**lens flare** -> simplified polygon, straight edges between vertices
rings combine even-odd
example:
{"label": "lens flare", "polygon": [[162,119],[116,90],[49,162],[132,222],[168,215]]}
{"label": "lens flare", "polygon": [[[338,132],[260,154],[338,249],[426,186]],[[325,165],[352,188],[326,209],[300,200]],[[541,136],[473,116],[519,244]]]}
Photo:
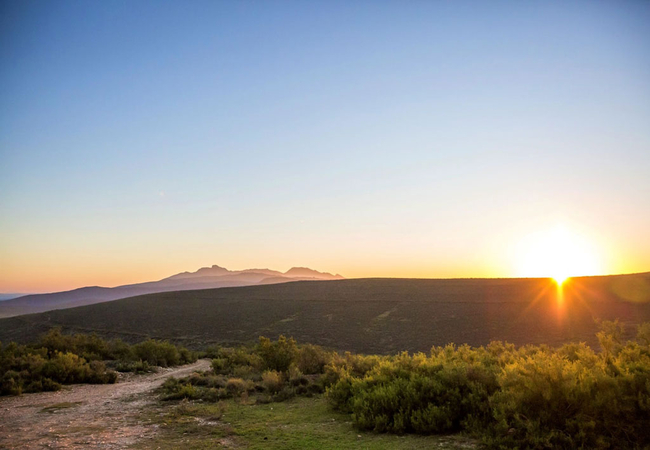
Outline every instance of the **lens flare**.
{"label": "lens flare", "polygon": [[561,226],[557,226],[551,230],[529,235],[522,241],[518,250],[518,256],[517,269],[520,276],[529,277],[550,277],[560,286],[570,277],[588,275],[593,275],[601,273],[601,266],[596,251],[584,237]]}

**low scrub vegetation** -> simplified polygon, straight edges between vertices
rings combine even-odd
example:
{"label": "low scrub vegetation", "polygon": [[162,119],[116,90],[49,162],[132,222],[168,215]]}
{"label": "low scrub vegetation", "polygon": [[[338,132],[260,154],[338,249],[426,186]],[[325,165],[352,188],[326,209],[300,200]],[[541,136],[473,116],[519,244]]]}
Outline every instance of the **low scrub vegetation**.
{"label": "low scrub vegetation", "polygon": [[200,399],[211,401],[235,398],[264,403],[324,392],[332,409],[350,414],[356,428],[383,433],[447,434],[461,432],[477,437],[489,448],[647,448],[650,444],[650,330],[650,324],[641,325],[634,340],[624,341],[624,329],[616,322],[603,322],[597,336],[602,350],[597,352],[584,344],[569,344],[554,349],[543,345],[517,347],[497,341],[483,347],[455,346],[435,347],[428,353],[403,353],[392,356],[372,356],[341,354],[310,345],[297,345],[294,340],[281,337],[276,343],[261,337],[258,346],[231,348],[212,348],[212,370],[179,380],[169,380],[162,388],[164,399]]}
{"label": "low scrub vegetation", "polygon": [[212,370],[204,373],[198,373],[180,380],[171,378],[162,386],[163,398],[169,400],[182,398],[215,401],[231,398],[248,399],[252,396],[257,403],[265,403],[287,400],[298,395],[310,396],[319,393],[323,393],[328,385],[325,368],[339,357],[338,353],[311,345],[298,345],[294,339],[281,336],[276,342],[262,336],[256,346],[231,348],[225,347],[211,347],[206,354],[212,358]]}
{"label": "low scrub vegetation", "polygon": [[[184,348],[180,348],[166,342],[148,340],[131,346],[119,340],[106,341],[94,335],[81,334],[73,335],[64,335],[57,329],[52,329],[37,342],[31,345],[19,345],[12,343],[3,346],[0,342],[0,395],[18,395],[24,392],[33,392],[59,390],[63,384],[86,383],[102,384],[116,382],[118,371],[145,372],[153,371],[154,366],[170,366],[196,361],[196,354]],[[115,370],[107,367],[112,366]]]}
{"label": "low scrub vegetation", "polygon": [[465,346],[434,347],[429,354],[403,354],[390,358],[385,358],[361,376],[344,370],[328,391],[329,400],[336,409],[350,413],[356,426],[361,429],[397,433],[445,433],[463,431],[478,435],[488,447],[516,448],[646,448],[650,443],[650,367],[650,324],[640,325],[636,340],[623,342],[623,328],[618,323],[605,322],[597,335],[603,351],[597,353],[584,344],[569,344],[557,349],[540,346],[525,346],[518,349],[511,345],[495,342],[485,347],[472,348]]}

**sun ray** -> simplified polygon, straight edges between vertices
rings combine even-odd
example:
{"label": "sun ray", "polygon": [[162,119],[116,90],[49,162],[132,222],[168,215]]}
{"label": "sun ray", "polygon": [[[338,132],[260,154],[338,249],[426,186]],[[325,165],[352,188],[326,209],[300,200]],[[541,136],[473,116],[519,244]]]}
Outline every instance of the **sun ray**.
{"label": "sun ray", "polygon": [[549,279],[549,282],[544,284],[544,285],[539,291],[535,297],[530,301],[519,317],[522,317],[529,313],[540,301],[548,296],[549,291],[552,287],[552,283]]}

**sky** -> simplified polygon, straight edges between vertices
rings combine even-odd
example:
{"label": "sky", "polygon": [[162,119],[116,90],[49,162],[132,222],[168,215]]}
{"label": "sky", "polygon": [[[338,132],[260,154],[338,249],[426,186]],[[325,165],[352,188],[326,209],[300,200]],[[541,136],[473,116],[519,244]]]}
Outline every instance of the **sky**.
{"label": "sky", "polygon": [[47,292],[89,285],[110,286],[152,280],[215,263],[232,269],[305,266],[350,277],[497,277],[549,275],[524,270],[522,260],[539,260],[534,252],[560,229],[579,260],[595,264],[565,268],[572,275],[641,272],[650,268],[650,2],[447,1],[162,1],[5,1],[0,1],[0,292]]}

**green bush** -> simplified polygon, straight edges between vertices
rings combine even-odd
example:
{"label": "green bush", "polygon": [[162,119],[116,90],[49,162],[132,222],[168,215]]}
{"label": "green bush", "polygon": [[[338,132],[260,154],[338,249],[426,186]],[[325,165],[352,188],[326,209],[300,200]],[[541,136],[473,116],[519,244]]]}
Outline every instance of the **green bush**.
{"label": "green bush", "polygon": [[226,385],[226,379],[222,376],[218,376],[208,373],[194,373],[187,378],[187,382],[196,386],[208,387],[213,388],[224,388]]}
{"label": "green bush", "polygon": [[258,350],[259,354],[262,359],[265,369],[270,370],[275,370],[281,372],[287,371],[289,367],[295,360],[298,354],[298,350],[295,339],[291,338],[287,339],[284,335],[280,335],[277,342],[273,342],[269,339],[264,337],[259,337],[259,346]]}
{"label": "green bush", "polygon": [[138,374],[155,372],[157,370],[146,361],[138,360],[139,361],[126,360],[122,360],[117,362],[115,366],[115,370],[119,372],[129,372],[138,373]]}
{"label": "green bush", "polygon": [[164,400],[177,400],[186,399],[193,400],[201,398],[202,394],[201,390],[190,384],[182,384],[172,389],[168,394],[163,397]]}
{"label": "green bush", "polygon": [[[281,401],[297,395],[311,395],[324,392],[324,385],[321,379],[327,365],[337,354],[312,345],[298,346],[294,340],[282,336],[275,342],[265,338],[260,338],[260,344],[254,347],[248,346],[234,348],[213,346],[205,353],[213,356],[210,373],[196,373],[179,381],[180,384],[167,386],[163,391],[164,398],[178,398],[183,385],[189,384],[195,387],[201,399],[208,401],[216,401],[223,398],[245,396],[252,393],[257,396],[257,402]],[[300,370],[301,366],[312,374],[306,375]],[[216,393],[202,388],[211,387],[217,389]],[[355,358],[349,356],[350,361]]]}
{"label": "green bush", "polygon": [[231,371],[231,366],[228,359],[219,357],[212,360],[211,365],[212,368],[215,374],[227,374]]}
{"label": "green bush", "polygon": [[505,445],[523,441],[533,446],[551,446],[555,448],[604,448],[619,447],[626,448],[650,446],[650,432],[646,426],[650,421],[650,348],[644,340],[624,343],[620,338],[622,329],[617,323],[604,323],[602,331],[598,335],[604,352],[597,354],[584,345],[565,346],[556,353],[546,351],[525,357],[505,367],[499,377],[500,390],[492,399],[495,423],[487,441]]}
{"label": "green bush", "polygon": [[93,334],[64,335],[59,328],[54,328],[40,338],[36,343],[27,346],[11,343],[5,346],[0,345],[0,395],[18,395],[24,392],[35,392],[60,389],[62,384],[83,383],[114,383],[117,379],[117,374],[107,368],[103,360],[118,360],[111,364],[119,370],[142,372],[152,371],[151,365],[173,365],[196,361],[196,354],[188,350],[168,343],[149,340],[135,346],[131,346],[119,340],[106,341]]}
{"label": "green bush", "polygon": [[636,341],[622,342],[623,329],[618,323],[604,322],[598,335],[602,350],[599,354],[583,344],[569,344],[555,350],[544,346],[526,346],[516,349],[512,345],[495,342],[485,347],[450,346],[433,348],[430,355],[419,354],[385,357],[362,375],[353,372],[361,368],[347,357],[347,361],[335,361],[325,369],[335,381],[326,393],[333,408],[351,413],[356,427],[382,432],[446,433],[456,431],[467,431],[480,436],[487,447],[494,448],[644,448],[650,445],[650,344],[650,328],[646,325],[641,326]]}
{"label": "green bush", "polygon": [[293,386],[307,385],[309,383],[309,379],[303,374],[296,364],[292,364],[286,373],[286,377],[289,383]]}
{"label": "green bush", "polygon": [[309,344],[300,346],[298,352],[297,361],[297,365],[301,372],[306,375],[323,373],[325,368],[333,359],[333,352],[328,352],[320,347]]}
{"label": "green bush", "polygon": [[62,384],[81,383],[112,383],[116,381],[117,376],[115,372],[108,370],[102,362],[95,360],[88,362],[85,358],[69,352],[61,352],[57,350],[50,354],[48,349],[32,349],[14,344],[4,347],[0,347],[0,368],[2,375],[0,379],[0,395],[18,395],[24,392],[33,392],[59,390]]}
{"label": "green bush", "polygon": [[268,392],[274,394],[280,391],[283,386],[283,382],[282,377],[280,373],[274,370],[265,371],[262,375],[262,383]]}
{"label": "green bush", "polygon": [[122,361],[131,361],[135,360],[135,357],[132,346],[124,342],[120,339],[115,339],[108,342],[109,355],[106,359]]}
{"label": "green bush", "polygon": [[245,393],[254,390],[254,385],[251,381],[247,381],[240,378],[229,378],[226,383],[226,389],[232,396],[236,397],[240,396]]}
{"label": "green bush", "polygon": [[46,348],[49,354],[55,354],[56,352],[65,353],[73,353],[83,357],[88,361],[95,360],[99,360],[116,359],[108,342],[102,339],[95,334],[86,334],[66,335],[62,334],[61,329],[57,327],[52,329],[41,338],[37,345]]}
{"label": "green bush", "polygon": [[369,429],[379,432],[408,433],[446,433],[460,430],[468,423],[477,421],[489,414],[488,397],[495,388],[494,376],[477,363],[462,361],[463,356],[459,352],[466,353],[468,349],[456,350],[445,349],[430,358],[423,354],[409,355],[405,353],[382,361],[360,378],[347,374],[329,389],[328,395],[335,408],[352,413],[357,426],[362,429]]}
{"label": "green bush", "polygon": [[232,374],[235,369],[240,368],[249,368],[249,372],[257,372],[261,370],[263,364],[261,358],[251,349],[243,347],[237,348],[224,348],[214,349],[210,352],[216,357],[212,361],[212,366],[215,373],[225,375]]}
{"label": "green bush", "polygon": [[165,367],[179,365],[181,362],[181,355],[175,346],[167,342],[149,339],[133,346],[135,358],[146,362],[151,365]]}
{"label": "green bush", "polygon": [[159,341],[150,339],[134,345],[132,348],[133,359],[146,362],[150,365],[155,366],[167,367],[190,363],[196,361],[198,355],[182,347],[178,347],[166,341]]}
{"label": "green bush", "polygon": [[[509,343],[493,342],[484,347],[454,346],[434,347],[429,354],[400,354],[392,356],[369,356],[328,352],[313,346],[298,346],[293,339],[280,338],[275,342],[262,337],[257,348],[245,347],[215,350],[212,372],[193,375],[168,388],[173,398],[200,398],[211,401],[257,392],[257,402],[283,401],[296,395],[311,395],[326,389],[326,395],[333,408],[350,414],[353,422],[360,429],[396,433],[449,433],[463,431],[479,437],[487,448],[647,448],[650,444],[650,330],[648,323],[639,327],[636,340],[624,342],[624,329],[616,322],[603,322],[598,337],[602,349],[598,353],[582,343],[572,343],[556,349],[544,345],[516,347]],[[303,370],[317,373],[305,375]]]}

